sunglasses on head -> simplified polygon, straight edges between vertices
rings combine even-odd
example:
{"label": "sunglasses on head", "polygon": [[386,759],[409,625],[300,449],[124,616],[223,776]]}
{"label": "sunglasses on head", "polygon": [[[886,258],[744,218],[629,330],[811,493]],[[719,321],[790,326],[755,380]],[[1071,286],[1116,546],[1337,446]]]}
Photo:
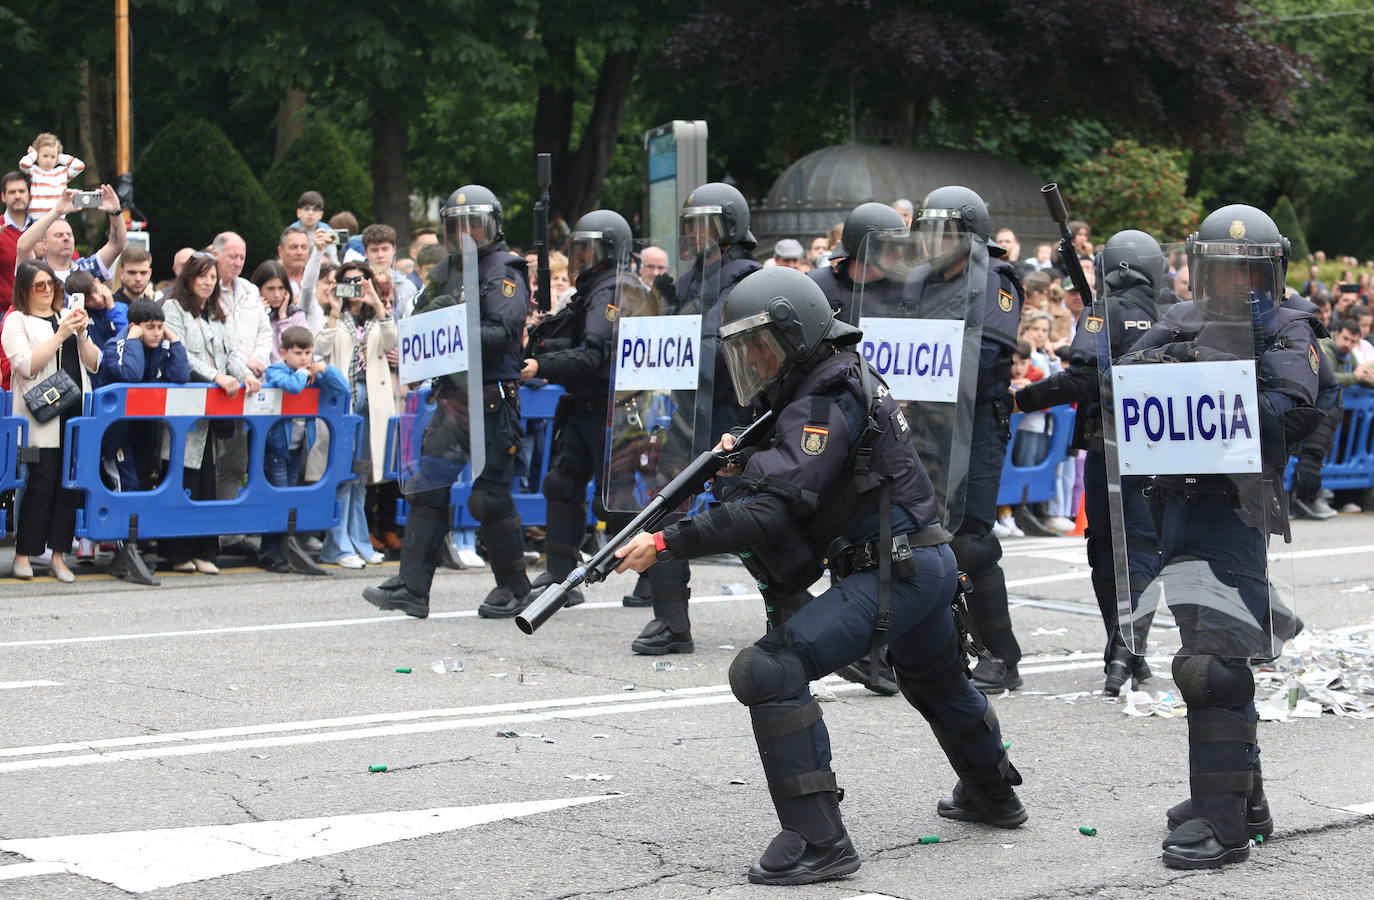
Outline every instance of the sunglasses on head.
{"label": "sunglasses on head", "polygon": [[192,260],[203,259],[217,260],[217,257],[215,253],[208,251],[197,251],[188,258]]}

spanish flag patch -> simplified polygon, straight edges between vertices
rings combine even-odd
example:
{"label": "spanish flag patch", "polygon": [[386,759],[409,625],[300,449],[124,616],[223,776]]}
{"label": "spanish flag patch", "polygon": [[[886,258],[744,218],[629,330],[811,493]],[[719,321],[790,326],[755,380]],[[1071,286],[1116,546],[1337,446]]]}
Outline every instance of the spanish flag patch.
{"label": "spanish flag patch", "polygon": [[827,444],[829,431],[826,427],[808,424],[804,427],[801,442],[801,448],[806,454],[816,456],[823,452]]}

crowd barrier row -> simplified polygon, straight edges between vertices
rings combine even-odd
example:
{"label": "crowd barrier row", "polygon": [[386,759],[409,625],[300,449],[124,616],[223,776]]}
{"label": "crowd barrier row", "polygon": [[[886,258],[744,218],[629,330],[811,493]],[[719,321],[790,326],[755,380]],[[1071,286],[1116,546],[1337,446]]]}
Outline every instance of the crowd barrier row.
{"label": "crowd barrier row", "polygon": [[[254,534],[322,530],[336,523],[339,514],[335,497],[339,484],[357,478],[352,449],[362,437],[362,419],[347,412],[346,397],[325,397],[313,387],[296,396],[272,389],[231,397],[212,385],[118,385],[104,386],[84,398],[83,413],[67,422],[63,485],[85,495],[77,517],[77,535],[97,541],[242,533]],[[191,502],[183,486],[183,452],[189,432],[198,421],[246,421],[249,458],[247,483],[235,500]],[[102,437],[118,423],[161,423],[170,439],[162,483],[152,490],[121,492],[110,489],[101,476]],[[1374,388],[1351,388],[1344,390],[1345,413],[1323,468],[1323,487],[1334,490],[1374,488]],[[269,485],[264,468],[267,433],[276,420],[308,416],[323,421],[330,435],[327,466],[321,480],[292,488]],[[546,525],[545,504],[539,488],[548,469],[555,408],[564,391],[555,385],[536,389],[522,386],[520,396],[524,426],[537,445],[537,464],[528,474],[529,491],[515,491],[514,498],[523,522],[529,525]],[[1050,446],[1040,463],[1022,468],[1011,463],[1013,441],[1008,443],[998,504],[1038,503],[1052,498],[1055,490],[1054,468],[1067,454],[1072,431],[1072,409],[1051,410]],[[25,474],[20,451],[27,433],[27,420],[14,412],[12,393],[3,391],[0,395],[0,491],[21,488]],[[471,485],[459,482],[452,487],[452,526],[457,535],[470,534],[477,526],[467,507]],[[396,476],[394,441],[388,441],[387,476]],[[408,401],[412,405],[425,401],[425,391],[417,391]],[[1013,436],[1020,419],[1019,413],[1011,422]]]}

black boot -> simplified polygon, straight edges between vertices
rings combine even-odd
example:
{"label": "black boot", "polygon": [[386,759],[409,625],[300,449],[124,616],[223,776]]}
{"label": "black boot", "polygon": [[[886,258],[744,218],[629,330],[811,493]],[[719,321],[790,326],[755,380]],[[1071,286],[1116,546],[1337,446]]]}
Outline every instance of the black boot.
{"label": "black boot", "polygon": [[660,619],[652,619],[640,634],[632,643],[631,648],[633,652],[645,655],[663,655],[673,653],[693,653],[695,648],[690,632],[673,631],[667,623]]}
{"label": "black boot", "polygon": [[1115,697],[1119,696],[1123,687],[1127,685],[1134,672],[1134,662],[1135,656],[1119,638],[1113,644],[1110,650],[1110,657],[1104,669],[1105,675],[1103,690],[1104,695]]}
{"label": "black boot", "polygon": [[[1249,859],[1247,808],[1255,787],[1251,748],[1255,741],[1255,723],[1246,719],[1254,713],[1232,707],[1194,705],[1199,693],[1186,682],[1192,676],[1176,657],[1174,666],[1175,680],[1189,702],[1188,721],[1191,796],[1189,814],[1163,841],[1163,863],[1171,869],[1212,869]],[[1248,682],[1249,670],[1231,667],[1242,683],[1240,690],[1221,681],[1226,674],[1219,665],[1207,686],[1214,691],[1229,689],[1241,693]]]}
{"label": "black boot", "polygon": [[972,671],[971,676],[973,686],[984,694],[999,694],[1004,691],[1018,689],[1024,684],[1015,664],[1009,665],[997,659],[990,660],[985,658],[979,660]]}
{"label": "black boot", "polygon": [[[1267,838],[1273,834],[1274,825],[1268,802],[1263,787],[1261,769],[1257,764],[1253,776],[1253,787],[1246,801],[1246,829],[1250,836],[1261,835]],[[1167,825],[1171,832],[1193,817],[1193,805],[1190,798],[1170,808],[1167,812]]]}
{"label": "black boot", "polygon": [[640,573],[632,592],[623,596],[622,601],[622,606],[631,608],[648,607],[652,605],[652,594],[649,576],[645,573]]}
{"label": "black boot", "polygon": [[[793,798],[777,803],[779,817],[784,826],[748,873],[749,881],[756,884],[793,885],[813,883],[837,878],[858,871],[861,862],[839,816],[837,794],[829,791]],[[805,834],[825,835],[818,844],[809,839]]]}
{"label": "black boot", "polygon": [[478,616],[484,618],[513,618],[525,610],[535,598],[530,591],[517,595],[510,588],[503,586],[498,586],[489,593],[477,610]]}
{"label": "black boot", "polygon": [[1027,820],[1028,815],[1010,783],[968,784],[962,778],[956,783],[951,797],[943,798],[937,803],[937,814],[941,817],[963,821],[987,824],[1002,828],[1016,828]]}
{"label": "black boot", "polygon": [[884,696],[891,696],[898,693],[899,687],[893,676],[891,668],[881,661],[875,668],[871,652],[855,662],[838,668],[835,673],[850,682],[862,685],[872,692]]}
{"label": "black boot", "polygon": [[512,618],[524,610],[533,600],[530,583],[526,574],[523,556],[523,528],[517,515],[482,524],[482,531],[496,585],[479,607],[478,616],[485,618]]}
{"label": "black boot", "polygon": [[423,619],[429,615],[429,601],[427,596],[420,596],[410,591],[399,576],[393,576],[379,586],[365,588],[362,595],[365,600],[380,609],[400,611],[412,617]]}

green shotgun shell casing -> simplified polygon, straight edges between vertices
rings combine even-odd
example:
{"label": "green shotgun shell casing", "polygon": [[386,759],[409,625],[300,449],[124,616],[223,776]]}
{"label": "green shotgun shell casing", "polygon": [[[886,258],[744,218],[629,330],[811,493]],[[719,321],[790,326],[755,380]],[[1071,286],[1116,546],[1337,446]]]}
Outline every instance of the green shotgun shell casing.
{"label": "green shotgun shell casing", "polygon": [[412,672],[411,667],[398,667],[394,670],[398,673],[405,674],[411,674]]}
{"label": "green shotgun shell casing", "polygon": [[918,839],[918,844],[932,844],[940,842],[941,838],[937,835],[933,835],[929,836],[923,836]]}
{"label": "green shotgun shell casing", "polygon": [[1078,830],[1082,834],[1088,836],[1097,836],[1097,830],[1095,827],[1085,826],[1080,826]]}
{"label": "green shotgun shell casing", "polygon": [[1256,845],[1261,845],[1265,842],[1265,838],[1263,834],[1256,834],[1253,839]]}
{"label": "green shotgun shell casing", "polygon": [[1003,740],[1002,743],[1003,749],[1006,750],[1010,749],[1012,743],[1008,740]]}
{"label": "green shotgun shell casing", "polygon": [[368,765],[368,771],[371,773],[377,773],[386,772],[388,769],[387,765],[381,764]]}

